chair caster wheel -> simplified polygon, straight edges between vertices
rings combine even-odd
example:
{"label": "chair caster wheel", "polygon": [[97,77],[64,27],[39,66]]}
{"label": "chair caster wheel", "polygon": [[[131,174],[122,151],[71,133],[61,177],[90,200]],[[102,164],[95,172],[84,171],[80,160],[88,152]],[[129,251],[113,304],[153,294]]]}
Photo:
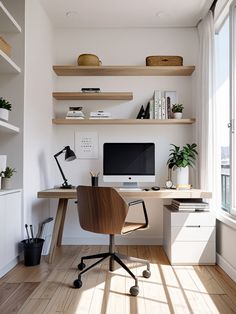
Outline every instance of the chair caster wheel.
{"label": "chair caster wheel", "polygon": [[144,270],[142,274],[144,278],[149,278],[151,276],[151,272],[148,270]]}
{"label": "chair caster wheel", "polygon": [[79,265],[78,263],[78,268],[79,270],[83,270],[86,266],[82,261]]}
{"label": "chair caster wheel", "polygon": [[130,289],[130,294],[133,296],[137,296],[139,293],[139,286],[132,286]]}
{"label": "chair caster wheel", "polygon": [[82,283],[81,279],[76,279],[73,284],[75,288],[81,288],[82,287]]}

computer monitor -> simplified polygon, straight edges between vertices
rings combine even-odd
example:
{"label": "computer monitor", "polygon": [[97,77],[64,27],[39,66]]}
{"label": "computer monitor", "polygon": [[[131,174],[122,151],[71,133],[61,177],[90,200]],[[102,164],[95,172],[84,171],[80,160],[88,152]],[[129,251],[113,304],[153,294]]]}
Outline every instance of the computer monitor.
{"label": "computer monitor", "polygon": [[122,182],[124,187],[137,187],[138,183],[145,182],[155,182],[155,143],[104,143],[103,148],[103,178],[104,182]]}

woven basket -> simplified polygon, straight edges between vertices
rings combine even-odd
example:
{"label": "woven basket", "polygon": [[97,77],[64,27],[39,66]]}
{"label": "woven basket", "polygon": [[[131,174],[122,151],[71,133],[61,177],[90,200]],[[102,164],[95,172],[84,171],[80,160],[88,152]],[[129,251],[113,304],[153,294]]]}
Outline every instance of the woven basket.
{"label": "woven basket", "polygon": [[99,66],[101,62],[100,61],[98,57],[96,55],[92,54],[81,54],[78,58],[77,62],[79,66]]}
{"label": "woven basket", "polygon": [[147,57],[146,58],[146,66],[182,66],[183,64],[183,58],[180,56],[149,56]]}

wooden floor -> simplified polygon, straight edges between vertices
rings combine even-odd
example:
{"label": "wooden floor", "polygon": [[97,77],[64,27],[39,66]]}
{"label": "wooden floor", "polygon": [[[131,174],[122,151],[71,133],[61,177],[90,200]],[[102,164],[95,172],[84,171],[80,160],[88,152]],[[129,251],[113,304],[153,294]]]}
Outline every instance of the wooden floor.
{"label": "wooden floor", "polygon": [[64,246],[58,249],[55,262],[50,265],[42,260],[40,266],[28,267],[20,264],[0,280],[0,314],[21,313],[25,314],[46,313],[90,313],[94,314],[101,313],[117,314],[130,313],[150,314],[169,313],[199,313],[203,314],[210,313],[236,313],[236,284],[217,266],[170,266],[162,248],[158,246],[118,246],[117,250],[125,254],[150,259],[152,276],[148,280],[141,276],[144,267],[136,264],[129,263],[129,266],[139,279],[140,294],[136,297],[129,296],[129,288],[134,284],[134,280],[127,275],[125,271],[118,266],[112,274],[107,270],[108,262],[105,261],[102,265],[98,266],[83,276],[83,285],[81,289],[74,289],[72,284],[78,273],[77,266],[81,256],[106,251],[107,247],[97,246]]}

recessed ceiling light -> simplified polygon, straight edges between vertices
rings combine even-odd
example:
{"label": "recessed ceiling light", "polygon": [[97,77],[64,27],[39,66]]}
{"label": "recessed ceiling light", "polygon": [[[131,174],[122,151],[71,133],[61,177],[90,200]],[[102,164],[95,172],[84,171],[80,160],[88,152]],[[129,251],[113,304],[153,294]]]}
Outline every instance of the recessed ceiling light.
{"label": "recessed ceiling light", "polygon": [[73,17],[79,14],[78,13],[77,11],[68,11],[67,13],[66,11],[66,16],[69,17]]}

